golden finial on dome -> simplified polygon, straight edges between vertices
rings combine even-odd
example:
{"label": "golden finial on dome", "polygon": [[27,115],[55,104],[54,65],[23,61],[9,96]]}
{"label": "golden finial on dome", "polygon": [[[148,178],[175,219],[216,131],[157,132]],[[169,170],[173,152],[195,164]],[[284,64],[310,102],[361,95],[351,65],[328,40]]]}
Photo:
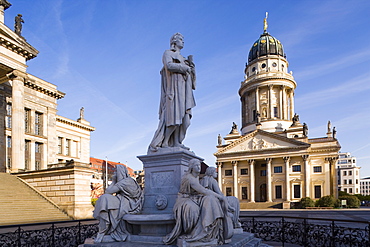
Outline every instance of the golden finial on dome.
{"label": "golden finial on dome", "polygon": [[268,25],[267,20],[268,16],[268,12],[266,12],[266,15],[264,19],[264,33],[268,32],[267,31]]}

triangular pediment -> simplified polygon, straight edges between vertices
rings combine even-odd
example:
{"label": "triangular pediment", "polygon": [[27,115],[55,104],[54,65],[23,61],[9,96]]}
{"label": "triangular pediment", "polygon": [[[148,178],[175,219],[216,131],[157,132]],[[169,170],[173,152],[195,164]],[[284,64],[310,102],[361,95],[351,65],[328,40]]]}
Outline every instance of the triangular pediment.
{"label": "triangular pediment", "polygon": [[246,135],[241,137],[218,151],[215,155],[231,153],[250,152],[259,152],[269,150],[294,149],[306,148],[310,146],[309,144],[289,138],[272,133],[260,130],[256,130]]}

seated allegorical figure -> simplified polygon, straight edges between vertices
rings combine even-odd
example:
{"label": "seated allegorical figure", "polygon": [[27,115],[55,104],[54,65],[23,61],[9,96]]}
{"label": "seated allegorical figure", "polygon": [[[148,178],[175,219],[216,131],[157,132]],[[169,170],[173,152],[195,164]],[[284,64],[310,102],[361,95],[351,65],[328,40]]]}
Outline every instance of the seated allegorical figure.
{"label": "seated allegorical figure", "polygon": [[232,223],[229,217],[228,221],[227,210],[227,201],[226,197],[211,190],[205,188],[199,183],[200,165],[200,161],[197,159],[193,159],[189,161],[189,168],[187,173],[182,178],[178,197],[173,209],[176,222],[176,224],[171,233],[164,238],[164,244],[173,244],[178,238],[187,242],[197,242],[210,243],[206,246],[210,246],[222,244],[232,237]]}
{"label": "seated allegorical figure", "polygon": [[126,227],[126,222],[122,219],[125,214],[136,214],[141,211],[144,199],[142,190],[136,181],[128,175],[127,168],[123,165],[117,165],[115,173],[112,178],[112,182],[106,189],[105,194],[99,197],[96,203],[93,217],[99,220],[99,231],[95,240],[96,243],[102,242],[104,236],[108,235],[115,241],[125,241],[129,233]]}
{"label": "seated allegorical figure", "polygon": [[[208,167],[206,171],[205,175],[200,181],[201,185],[202,185],[206,188],[211,190],[218,194],[219,194],[223,195],[216,180],[217,176],[217,171],[215,167]],[[239,220],[240,206],[239,199],[233,196],[227,196],[227,201],[229,205],[229,211],[232,211],[232,217],[233,225],[234,229],[238,228],[242,228]]]}

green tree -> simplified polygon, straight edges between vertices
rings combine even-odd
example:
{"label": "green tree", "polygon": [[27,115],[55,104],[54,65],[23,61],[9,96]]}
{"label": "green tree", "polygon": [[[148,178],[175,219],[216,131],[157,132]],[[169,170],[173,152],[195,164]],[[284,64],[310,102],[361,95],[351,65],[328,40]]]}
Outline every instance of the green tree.
{"label": "green tree", "polygon": [[327,196],[321,197],[317,202],[317,206],[322,207],[335,207],[336,205],[336,200],[333,196],[329,195]]}
{"label": "green tree", "polygon": [[352,208],[359,208],[361,203],[361,202],[358,198],[357,196],[349,195],[345,196],[340,196],[339,198],[340,202],[342,200],[346,200],[347,202],[347,207]]}
{"label": "green tree", "polygon": [[309,197],[304,197],[306,198],[302,198],[299,203],[299,208],[305,209],[307,207],[315,207],[315,202]]}

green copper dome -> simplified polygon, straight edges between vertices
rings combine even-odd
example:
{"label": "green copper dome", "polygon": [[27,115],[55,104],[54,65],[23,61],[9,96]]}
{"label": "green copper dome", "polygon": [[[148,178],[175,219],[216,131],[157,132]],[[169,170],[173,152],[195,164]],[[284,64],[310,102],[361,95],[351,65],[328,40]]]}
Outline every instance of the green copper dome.
{"label": "green copper dome", "polygon": [[283,46],[280,41],[266,32],[264,32],[256,42],[255,42],[250,50],[248,58],[248,64],[257,58],[258,58],[262,56],[271,55],[277,55],[281,56],[285,58],[286,56],[283,49]]}

